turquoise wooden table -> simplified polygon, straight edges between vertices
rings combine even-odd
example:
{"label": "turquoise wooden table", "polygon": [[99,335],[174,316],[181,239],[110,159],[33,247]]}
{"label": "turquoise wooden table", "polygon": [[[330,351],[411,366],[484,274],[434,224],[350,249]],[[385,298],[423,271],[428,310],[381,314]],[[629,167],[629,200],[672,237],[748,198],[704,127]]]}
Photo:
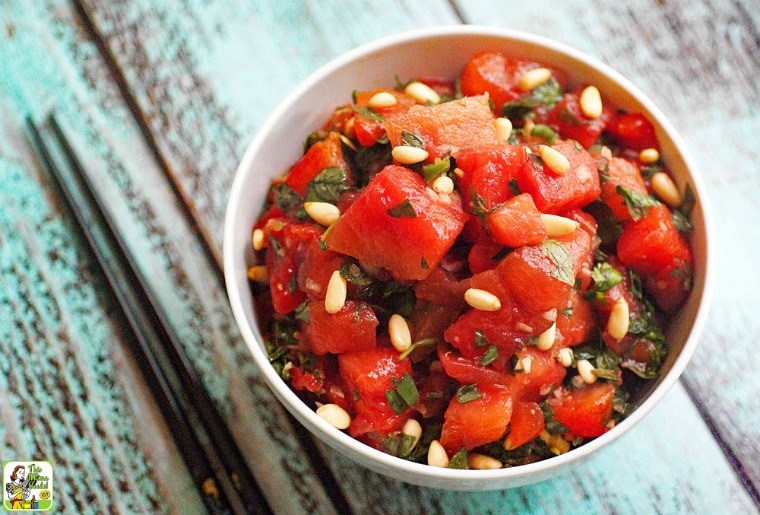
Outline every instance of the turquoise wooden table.
{"label": "turquoise wooden table", "polygon": [[[48,460],[54,464],[56,509],[60,512],[202,512],[204,507],[167,426],[140,373],[83,243],[25,141],[24,117],[41,121],[54,110],[181,339],[183,346],[272,508],[276,513],[514,513],[758,513],[760,504],[760,279],[758,264],[760,165],[760,10],[753,0],[630,0],[626,2],[533,0],[380,0],[308,2],[304,0],[4,0],[0,4],[0,454],[1,460]],[[262,120],[297,82],[334,56],[377,37],[412,28],[461,23],[495,25],[549,36],[588,53],[623,73],[659,105],[681,133],[704,173],[717,230],[717,286],[707,326],[693,361],[662,403],[624,438],[567,475],[523,488],[481,493],[441,491],[406,485],[368,472],[309,438],[271,397],[235,328],[221,278],[220,255],[225,202],[238,159]]]}

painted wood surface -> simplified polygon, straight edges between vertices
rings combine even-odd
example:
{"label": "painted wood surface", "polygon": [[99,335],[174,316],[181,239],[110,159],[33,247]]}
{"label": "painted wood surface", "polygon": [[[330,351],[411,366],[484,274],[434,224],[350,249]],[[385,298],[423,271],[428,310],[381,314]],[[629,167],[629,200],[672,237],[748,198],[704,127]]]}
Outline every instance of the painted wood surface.
{"label": "painted wood surface", "polygon": [[[752,345],[760,335],[760,281],[752,266],[759,218],[752,199],[760,183],[756,135],[760,129],[757,77],[760,12],[749,2],[639,0],[613,5],[597,0],[573,2],[431,1],[370,1],[342,2],[82,0],[83,13],[66,0],[9,0],[0,7],[0,335],[0,459],[51,458],[56,464],[60,510],[195,512],[202,507],[167,431],[131,360],[99,278],[92,275],[89,258],[23,141],[22,121],[27,112],[41,120],[50,108],[56,111],[112,209],[159,298],[272,505],[280,513],[351,511],[364,512],[702,513],[758,511],[760,423],[760,359]],[[660,105],[684,137],[703,170],[718,228],[719,259],[718,288],[703,342],[682,381],[649,416],[626,437],[567,476],[523,488],[476,494],[438,491],[404,485],[366,471],[302,435],[262,384],[231,319],[218,266],[224,207],[234,170],[247,142],[272,108],[300,79],[339,53],[379,36],[411,28],[464,22],[517,28],[556,38],[591,54],[622,72]],[[338,484],[322,486],[328,471]]]}

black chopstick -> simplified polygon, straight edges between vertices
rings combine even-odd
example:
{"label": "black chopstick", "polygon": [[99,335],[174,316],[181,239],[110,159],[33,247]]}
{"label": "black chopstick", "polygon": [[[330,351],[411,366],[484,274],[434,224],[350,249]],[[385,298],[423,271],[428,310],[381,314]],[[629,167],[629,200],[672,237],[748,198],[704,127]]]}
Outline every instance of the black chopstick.
{"label": "black chopstick", "polygon": [[[66,159],[70,173],[67,180],[51,155],[40,133],[30,118],[26,120],[40,160],[55,183],[85,238],[120,307],[121,315],[132,334],[127,335],[142,371],[174,436],[203,499],[211,512],[270,513],[270,509],[233,439],[181,345],[178,337],[156,300],[101,200],[95,193],[87,175],[56,119],[51,115],[48,119],[52,132]],[[83,202],[77,202],[72,190],[73,183]],[[194,428],[202,432],[201,439]]]}

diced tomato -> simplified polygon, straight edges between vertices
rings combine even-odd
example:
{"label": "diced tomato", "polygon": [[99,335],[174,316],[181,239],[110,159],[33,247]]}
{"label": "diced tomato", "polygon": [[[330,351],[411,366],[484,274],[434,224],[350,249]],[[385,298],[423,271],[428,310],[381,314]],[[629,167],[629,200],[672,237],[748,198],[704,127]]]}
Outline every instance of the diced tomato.
{"label": "diced tomato", "polygon": [[485,209],[489,210],[513,196],[509,188],[510,181],[517,178],[524,167],[530,165],[525,146],[496,145],[459,150],[455,155],[458,168],[464,172],[458,180],[458,188],[461,193],[465,210],[472,211],[473,193],[481,198]]}
{"label": "diced tomato", "polygon": [[[475,95],[487,93],[494,103],[496,113],[501,113],[502,108],[505,103],[519,99],[529,93],[519,88],[518,83],[521,76],[526,72],[532,69],[541,67],[542,65],[531,60],[515,59],[498,52],[485,51],[473,56],[466,65],[461,76],[460,87],[464,95]],[[565,82],[561,78],[560,83]],[[554,71],[555,77],[558,72]]]}
{"label": "diced tomato", "polygon": [[421,372],[419,376],[415,379],[419,394],[419,400],[416,408],[423,418],[427,419],[441,416],[445,409],[453,392],[454,386],[451,379],[441,367],[432,367]]}
{"label": "diced tomato", "polygon": [[445,413],[440,442],[450,456],[464,447],[469,450],[498,440],[504,435],[512,413],[512,397],[508,388],[498,385],[489,385],[483,384],[477,386],[482,397],[462,403],[455,395],[451,400]]}
{"label": "diced tomato", "polygon": [[443,346],[438,346],[438,357],[447,375],[463,384],[498,384],[507,386],[510,384],[512,376],[508,372],[496,369],[491,366],[484,366],[479,358],[466,358],[454,351]]}
{"label": "diced tomato", "polygon": [[[510,385],[510,389],[515,400],[524,401],[540,402],[555,388],[561,385],[567,371],[550,352],[540,350],[532,345],[517,352],[517,359],[530,361],[529,372],[524,371],[515,373]],[[525,363],[522,368],[525,369]]]}
{"label": "diced tomato", "polygon": [[[406,95],[402,92],[391,89],[376,89],[365,91],[357,92],[355,96],[355,105],[359,110],[354,119],[354,131],[357,141],[363,146],[369,146],[374,144],[386,134],[383,124],[384,120],[405,112],[416,103],[414,100]],[[392,106],[371,108],[375,115],[370,116],[366,116],[360,113],[362,108],[367,108],[369,100],[376,94],[382,92],[386,92],[392,94],[397,100],[396,104]]]}
{"label": "diced tomato", "polygon": [[600,116],[592,119],[586,116],[580,106],[580,91],[568,93],[553,107],[548,119],[548,125],[558,132],[561,138],[575,140],[587,149],[594,144],[615,114],[613,107],[605,102]]}
{"label": "diced tomato", "polygon": [[571,434],[578,437],[598,437],[610,429],[607,425],[612,416],[613,400],[615,393],[615,387],[609,383],[598,382],[573,391],[563,389],[558,397],[554,397],[549,400],[549,405],[554,412],[554,418],[569,429]]}
{"label": "diced tomato", "polygon": [[663,205],[649,207],[648,215],[639,220],[626,223],[617,244],[618,256],[621,262],[643,276],[645,289],[652,295],[656,304],[665,311],[672,312],[685,300],[691,285],[692,255],[688,245],[674,225],[670,211]]}
{"label": "diced tomato", "polygon": [[352,256],[366,264],[385,268],[398,280],[421,280],[427,277],[438,264],[451,247],[464,226],[466,216],[458,202],[451,197],[445,199],[435,198],[428,194],[425,182],[419,175],[404,167],[391,165],[385,168],[371,180],[368,185],[328,233],[325,240],[331,250]]}
{"label": "diced tomato", "polygon": [[406,374],[411,374],[413,368],[409,359],[399,360],[397,351],[388,346],[378,346],[373,349],[361,351],[343,353],[338,358],[340,375],[346,383],[350,390],[349,397],[358,392],[358,397],[375,396],[385,396],[386,391],[394,388],[392,379],[400,379]]}
{"label": "diced tomato", "polygon": [[531,196],[527,193],[523,193],[506,201],[500,206],[486,216],[485,225],[495,242],[505,246],[514,247],[539,244],[547,237],[546,228]]}
{"label": "diced tomato", "polygon": [[384,126],[393,147],[403,145],[403,132],[415,133],[423,140],[425,150],[429,153],[428,161],[453,153],[462,148],[493,144],[498,142],[493,118],[487,98],[483,96],[475,96],[430,106],[422,106],[386,120]]}
{"label": "diced tomato", "polygon": [[607,129],[613,140],[624,147],[629,147],[637,151],[647,148],[659,148],[659,146],[654,127],[650,121],[641,113],[622,113],[615,116],[608,126]]}
{"label": "diced tomato", "polygon": [[325,310],[324,302],[318,301],[309,302],[307,309],[308,321],[302,323],[302,337],[301,341],[306,349],[317,355],[323,355],[327,353],[340,354],[345,352],[367,350],[374,348],[376,344],[376,336],[375,331],[379,323],[374,311],[368,304],[350,299],[345,302],[343,309],[332,315]]}
{"label": "diced tomato", "polygon": [[296,192],[303,197],[305,195],[309,182],[323,170],[330,167],[338,167],[347,170],[351,170],[343,155],[340,135],[336,132],[330,132],[326,139],[316,142],[309,148],[301,159],[291,168],[289,173],[285,182]]}
{"label": "diced tomato", "polygon": [[545,163],[543,167],[529,166],[523,168],[524,173],[518,176],[518,184],[520,191],[531,194],[536,205],[542,213],[558,213],[575,208],[583,207],[597,198],[600,193],[600,186],[596,160],[584,149],[573,142],[565,140],[559,140],[551,147],[563,154],[568,160],[570,164],[569,170],[562,175],[558,175],[549,169]]}
{"label": "diced tomato", "polygon": [[604,180],[601,183],[601,199],[612,211],[616,219],[622,221],[627,221],[632,219],[631,215],[625,203],[624,198],[617,192],[617,187],[621,186],[633,192],[647,195],[648,193],[646,185],[638,167],[633,163],[627,159],[619,157],[606,158],[606,172]]}
{"label": "diced tomato", "polygon": [[504,444],[505,450],[513,450],[522,445],[531,441],[537,437],[545,427],[544,415],[539,405],[535,402],[523,401],[515,401],[513,405],[513,411],[509,426],[509,432]]}

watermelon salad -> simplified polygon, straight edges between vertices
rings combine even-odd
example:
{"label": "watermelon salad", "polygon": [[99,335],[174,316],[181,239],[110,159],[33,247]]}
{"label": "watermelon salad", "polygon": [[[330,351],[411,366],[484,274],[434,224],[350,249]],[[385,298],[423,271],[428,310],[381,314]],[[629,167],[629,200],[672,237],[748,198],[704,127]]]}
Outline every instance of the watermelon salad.
{"label": "watermelon salad", "polygon": [[534,61],[486,51],[473,56],[456,79],[420,77],[369,91],[355,91],[305,143],[303,156],[272,185],[266,205],[251,231],[258,264],[248,270],[258,316],[272,366],[299,396],[329,423],[368,445],[404,459],[444,467],[491,469],[525,464],[559,455],[607,432],[629,413],[632,394],[657,377],[669,347],[664,330],[691,290],[692,256],[688,240],[694,196],[689,187],[679,191],[661,159],[654,126],[643,114],[617,109],[592,83],[570,88],[568,73]]}

